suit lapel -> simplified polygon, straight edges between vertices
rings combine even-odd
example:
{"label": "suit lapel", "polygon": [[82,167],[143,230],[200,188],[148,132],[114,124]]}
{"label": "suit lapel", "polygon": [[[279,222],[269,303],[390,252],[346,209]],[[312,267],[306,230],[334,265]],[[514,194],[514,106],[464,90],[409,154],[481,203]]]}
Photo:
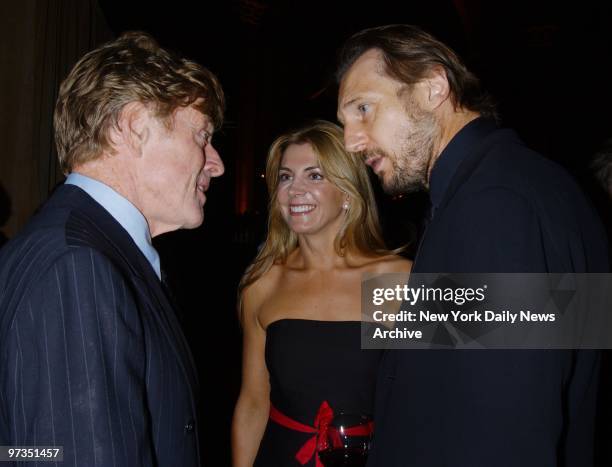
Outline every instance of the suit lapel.
{"label": "suit lapel", "polygon": [[194,361],[172,305],[164,293],[159,279],[147,259],[140,251],[126,231],[111,215],[80,188],[73,186],[63,186],[58,189],[60,198],[66,192],[65,199],[82,214],[84,226],[76,230],[83,233],[83,242],[94,243],[97,248],[108,256],[134,283],[142,299],[149,304],[149,308],[154,315],[174,352],[181,367],[193,391],[198,391],[198,380]]}
{"label": "suit lapel", "polygon": [[161,283],[157,276],[144,256],[140,255],[147,265],[141,264],[145,273],[144,277],[140,283],[145,290],[145,295],[151,299],[152,304],[151,308],[157,313],[159,320],[163,325],[164,330],[167,334],[168,339],[176,354],[188,380],[196,392],[199,387],[195,363],[192,356],[190,349],[178,320],[176,312],[168,296],[164,291]]}

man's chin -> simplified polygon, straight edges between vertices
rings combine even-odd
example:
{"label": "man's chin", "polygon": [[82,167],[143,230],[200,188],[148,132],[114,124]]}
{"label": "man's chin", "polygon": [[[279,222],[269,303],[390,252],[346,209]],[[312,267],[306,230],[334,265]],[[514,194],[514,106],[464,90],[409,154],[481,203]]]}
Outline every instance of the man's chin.
{"label": "man's chin", "polygon": [[387,179],[381,178],[381,184],[384,192],[389,195],[394,196],[405,194],[413,193],[423,191],[425,188],[423,184],[417,181],[405,181],[394,179],[389,180]]}
{"label": "man's chin", "polygon": [[387,195],[394,196],[407,193],[407,191],[393,185],[382,185],[383,190]]}
{"label": "man's chin", "polygon": [[201,226],[203,224],[204,218],[204,211],[202,210],[200,215],[192,219],[182,227],[185,229],[194,229]]}

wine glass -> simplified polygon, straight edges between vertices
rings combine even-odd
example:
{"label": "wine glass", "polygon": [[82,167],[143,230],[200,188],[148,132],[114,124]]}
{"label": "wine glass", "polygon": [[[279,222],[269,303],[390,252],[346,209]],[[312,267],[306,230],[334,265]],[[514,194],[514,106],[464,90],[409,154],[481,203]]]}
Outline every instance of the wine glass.
{"label": "wine glass", "polygon": [[325,467],[365,467],[368,453],[371,444],[373,432],[373,425],[371,416],[363,414],[348,413],[340,412],[333,418],[326,431],[325,438],[319,446],[318,455],[320,460]]}

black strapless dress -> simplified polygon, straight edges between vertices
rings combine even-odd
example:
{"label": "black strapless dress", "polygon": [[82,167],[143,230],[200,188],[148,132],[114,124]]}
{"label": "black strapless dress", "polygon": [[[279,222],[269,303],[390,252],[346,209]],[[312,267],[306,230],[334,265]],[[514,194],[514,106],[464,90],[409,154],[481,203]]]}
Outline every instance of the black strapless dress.
{"label": "black strapless dress", "polygon": [[[270,324],[267,329],[265,357],[270,377],[271,393],[270,397],[272,406],[285,416],[298,423],[312,427],[322,403],[326,400],[334,413],[343,412],[372,415],[377,373],[382,351],[378,350],[361,350],[360,321],[322,321],[295,319],[281,319]],[[315,456],[310,457],[303,465],[296,458],[296,454],[314,435],[285,427],[270,418],[267,425],[254,465],[256,467],[284,467],[315,466]]]}

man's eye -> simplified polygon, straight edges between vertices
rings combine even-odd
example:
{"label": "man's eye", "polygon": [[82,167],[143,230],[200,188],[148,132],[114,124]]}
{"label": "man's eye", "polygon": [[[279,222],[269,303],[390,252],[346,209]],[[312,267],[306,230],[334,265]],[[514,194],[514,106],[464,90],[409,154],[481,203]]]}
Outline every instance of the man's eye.
{"label": "man's eye", "polygon": [[361,113],[366,113],[369,109],[369,104],[359,104],[358,107],[358,111]]}
{"label": "man's eye", "polygon": [[211,139],[211,135],[210,133],[206,131],[201,131],[203,132],[200,132],[198,136],[199,136],[200,144],[204,147],[210,144]]}

